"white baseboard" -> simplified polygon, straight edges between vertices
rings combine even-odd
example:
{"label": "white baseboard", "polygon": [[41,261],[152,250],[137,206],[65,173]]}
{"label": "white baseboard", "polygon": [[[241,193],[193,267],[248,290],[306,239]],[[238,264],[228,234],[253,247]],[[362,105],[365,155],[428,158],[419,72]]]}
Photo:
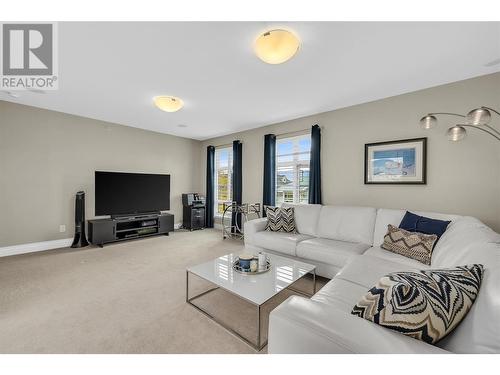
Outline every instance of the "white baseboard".
{"label": "white baseboard", "polygon": [[[48,250],[68,247],[72,244],[73,238],[62,239],[56,240],[39,242],[23,244],[4,247],[0,247],[0,257],[15,255]],[[180,229],[181,223],[174,223],[174,229]]]}
{"label": "white baseboard", "polygon": [[72,244],[73,238],[62,239],[56,240],[39,242],[16,245],[4,247],[0,247],[0,257],[15,255],[48,250],[68,247]]}

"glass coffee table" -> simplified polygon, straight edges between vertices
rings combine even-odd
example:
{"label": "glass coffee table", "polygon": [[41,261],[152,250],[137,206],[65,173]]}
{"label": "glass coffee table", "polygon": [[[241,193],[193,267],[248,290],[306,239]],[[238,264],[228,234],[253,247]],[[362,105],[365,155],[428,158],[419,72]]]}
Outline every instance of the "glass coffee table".
{"label": "glass coffee table", "polygon": [[[238,254],[228,254],[202,264],[186,268],[186,302],[193,306],[257,350],[261,350],[267,343],[267,339],[262,343],[261,326],[261,309],[264,304],[284,290],[292,290],[297,293],[309,296],[316,292],[316,266],[277,255],[267,254],[272,267],[267,272],[253,275],[243,274],[235,271],[232,266]],[[257,309],[257,337],[256,342],[252,342],[235,329],[226,324],[202,307],[194,303],[195,300],[219,289],[222,289],[252,304]],[[213,287],[194,296],[190,296],[190,273],[210,283]],[[308,294],[290,287],[308,274],[312,274],[313,281],[312,294]]]}

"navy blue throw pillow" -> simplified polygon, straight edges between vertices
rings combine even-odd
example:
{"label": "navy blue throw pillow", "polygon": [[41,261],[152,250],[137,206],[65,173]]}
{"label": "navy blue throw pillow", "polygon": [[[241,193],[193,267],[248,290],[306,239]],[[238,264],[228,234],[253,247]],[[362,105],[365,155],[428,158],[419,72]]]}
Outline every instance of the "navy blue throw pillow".
{"label": "navy blue throw pillow", "polygon": [[420,217],[421,216],[412,213],[408,211],[407,210],[399,226],[399,228],[412,232],[417,232],[417,224]]}
{"label": "navy blue throw pillow", "polygon": [[446,221],[428,218],[426,217],[417,215],[407,211],[400,224],[399,228],[412,232],[417,232],[426,234],[430,235],[435,234],[439,239],[444,232],[446,231],[447,227],[451,221]]}

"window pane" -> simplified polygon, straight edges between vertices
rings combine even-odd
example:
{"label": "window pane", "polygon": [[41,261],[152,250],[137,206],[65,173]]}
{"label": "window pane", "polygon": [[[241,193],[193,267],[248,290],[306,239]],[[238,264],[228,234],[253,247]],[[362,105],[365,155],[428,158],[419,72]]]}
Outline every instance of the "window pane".
{"label": "window pane", "polygon": [[309,165],[305,166],[299,166],[299,186],[308,188],[309,184]]}
{"label": "window pane", "polygon": [[293,161],[293,146],[294,146],[292,141],[287,141],[279,142],[278,140],[277,145],[277,161],[278,163],[285,162],[289,162]]}
{"label": "window pane", "polygon": [[294,186],[295,178],[295,172],[293,166],[289,166],[281,167],[283,166],[278,166],[277,171],[277,177],[276,181],[277,185],[278,188],[283,187],[287,187]]}
{"label": "window pane", "polygon": [[223,214],[223,203],[232,201],[232,147],[216,149],[215,154],[216,173],[215,180],[216,187],[214,203],[214,214]]}
{"label": "window pane", "polygon": [[304,161],[309,161],[310,159],[310,153],[311,143],[310,136],[309,136],[305,139],[303,139],[299,140],[299,152],[300,150],[299,160]]}
{"label": "window pane", "polygon": [[282,191],[277,191],[276,201],[276,205],[279,205],[283,203],[284,201],[284,192]]}
{"label": "window pane", "polygon": [[300,189],[300,198],[299,203],[303,204],[307,204],[308,202],[308,189]]}
{"label": "window pane", "polygon": [[277,140],[276,187],[276,204],[278,205],[284,202],[291,203],[308,203],[309,181],[309,167],[311,142],[309,133],[305,135],[290,137]]}
{"label": "window pane", "polygon": [[224,201],[228,199],[228,170],[226,169],[222,169],[218,171],[218,187],[217,192],[218,198],[216,199]]}

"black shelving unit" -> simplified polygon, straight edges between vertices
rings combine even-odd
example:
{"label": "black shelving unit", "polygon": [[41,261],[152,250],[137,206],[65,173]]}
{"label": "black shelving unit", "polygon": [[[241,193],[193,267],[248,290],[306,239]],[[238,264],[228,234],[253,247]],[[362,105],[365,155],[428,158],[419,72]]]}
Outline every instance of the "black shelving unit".
{"label": "black shelving unit", "polygon": [[116,218],[89,220],[88,225],[89,241],[93,244],[103,247],[104,244],[109,243],[158,235],[167,235],[174,230],[174,216],[170,214],[156,214],[152,215],[135,217]]}
{"label": "black shelving unit", "polygon": [[203,229],[205,226],[205,207],[203,206],[199,207],[195,206],[183,206],[183,228],[191,230]]}

